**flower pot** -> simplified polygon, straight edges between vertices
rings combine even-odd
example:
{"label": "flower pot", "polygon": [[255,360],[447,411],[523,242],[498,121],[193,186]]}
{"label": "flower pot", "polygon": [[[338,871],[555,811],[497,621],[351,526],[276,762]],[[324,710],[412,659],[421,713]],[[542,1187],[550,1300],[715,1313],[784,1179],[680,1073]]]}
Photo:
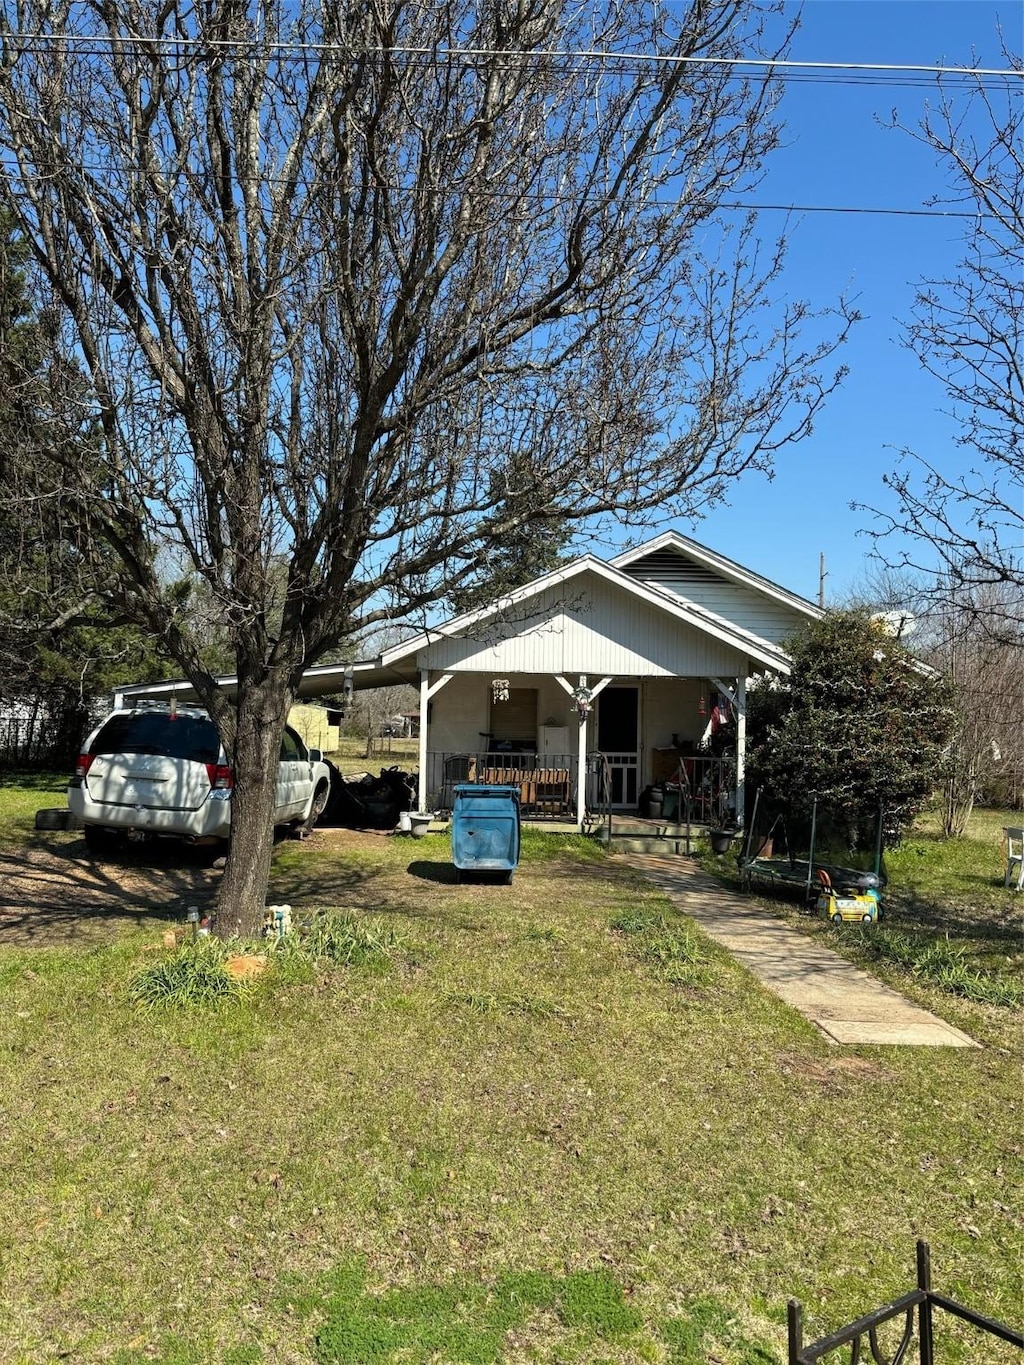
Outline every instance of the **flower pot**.
{"label": "flower pot", "polygon": [[421,838],[426,835],[433,817],[431,812],[408,812],[410,834],[415,838]]}
{"label": "flower pot", "polygon": [[716,854],[727,854],[730,848],[734,837],[734,832],[729,830],[711,830],[709,835],[712,851]]}

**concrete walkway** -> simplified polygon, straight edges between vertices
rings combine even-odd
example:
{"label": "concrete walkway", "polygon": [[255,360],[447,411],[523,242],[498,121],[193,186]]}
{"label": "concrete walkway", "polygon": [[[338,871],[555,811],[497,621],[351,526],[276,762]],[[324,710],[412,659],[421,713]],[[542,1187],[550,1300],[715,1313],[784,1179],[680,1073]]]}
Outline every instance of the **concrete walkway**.
{"label": "concrete walkway", "polygon": [[977,1043],[961,1031],[913,1003],[825,947],[763,911],[754,901],[723,887],[686,858],[624,853],[621,858],[664,891],[681,912],[692,918],[767,987],[816,1025],[830,1043],[845,1045],[876,1044],[963,1047],[978,1047]]}

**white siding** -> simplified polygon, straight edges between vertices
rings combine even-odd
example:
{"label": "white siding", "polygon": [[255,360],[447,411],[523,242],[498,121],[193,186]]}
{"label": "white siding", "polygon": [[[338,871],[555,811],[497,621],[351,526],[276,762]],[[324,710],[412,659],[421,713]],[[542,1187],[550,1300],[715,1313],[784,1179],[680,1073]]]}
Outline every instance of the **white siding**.
{"label": "white siding", "polygon": [[703,607],[742,629],[778,645],[810,617],[748,586],[731,581],[704,565],[690,560],[676,550],[664,550],[652,554],[626,567],[623,572],[639,581],[672,593],[682,599]]}
{"label": "white siding", "polygon": [[535,597],[505,618],[479,625],[464,637],[439,640],[418,653],[418,664],[433,671],[471,672],[510,677],[525,674],[587,674],[592,678],[606,675],[625,678],[689,676],[735,676],[748,671],[746,655],[593,575],[587,574]]}

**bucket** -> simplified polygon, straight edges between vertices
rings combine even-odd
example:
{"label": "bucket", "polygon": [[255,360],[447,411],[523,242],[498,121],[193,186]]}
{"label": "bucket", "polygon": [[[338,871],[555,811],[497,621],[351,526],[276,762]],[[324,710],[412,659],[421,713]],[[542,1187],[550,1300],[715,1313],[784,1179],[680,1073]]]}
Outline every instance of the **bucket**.
{"label": "bucket", "polygon": [[409,833],[411,829],[410,811],[400,811],[398,828],[401,833]]}

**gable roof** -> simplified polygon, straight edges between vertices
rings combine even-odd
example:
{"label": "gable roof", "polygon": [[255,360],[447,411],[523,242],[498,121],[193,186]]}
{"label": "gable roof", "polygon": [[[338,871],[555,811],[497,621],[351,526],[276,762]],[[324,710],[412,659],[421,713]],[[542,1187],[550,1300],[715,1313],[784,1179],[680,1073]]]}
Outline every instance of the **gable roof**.
{"label": "gable roof", "polygon": [[622,591],[739,651],[771,670],[789,673],[788,655],[776,644],[736,625],[711,611],[674,593],[629,575],[616,565],[587,554],[538,578],[491,603],[436,626],[427,628],[414,637],[383,652],[379,660],[384,667],[396,667],[442,639],[461,637],[477,626],[529,601],[584,575],[591,574],[611,583]]}
{"label": "gable roof", "polygon": [[672,552],[713,572],[728,581],[754,590],[812,619],[819,619],[824,612],[816,604],[697,542],[670,529],[654,539],[624,552],[609,561],[613,567],[624,570],[635,569],[646,559],[667,552]]}

